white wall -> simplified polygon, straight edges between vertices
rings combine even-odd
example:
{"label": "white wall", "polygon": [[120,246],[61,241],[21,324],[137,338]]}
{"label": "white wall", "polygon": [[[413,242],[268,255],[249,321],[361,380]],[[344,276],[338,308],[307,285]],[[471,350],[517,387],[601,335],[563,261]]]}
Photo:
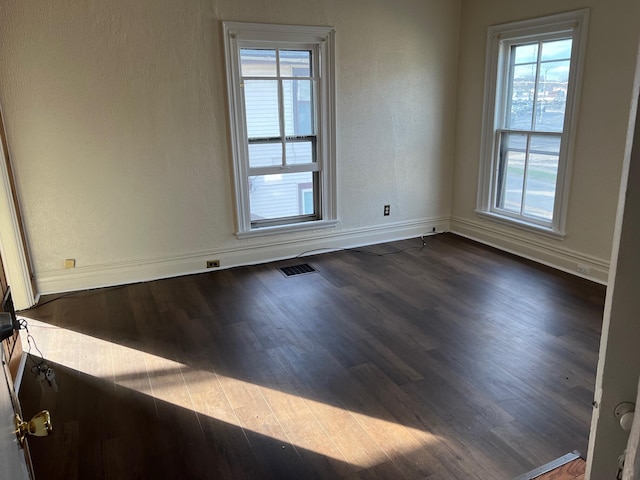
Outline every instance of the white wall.
{"label": "white wall", "polygon": [[[575,273],[578,262],[588,266],[594,279],[606,282],[624,146],[625,125],[629,114],[640,3],[634,0],[541,1],[507,0],[355,0],[349,1],[243,0],[128,1],[88,2],[79,0],[38,2],[7,0],[0,6],[0,104],[3,108],[18,191],[39,291],[44,293],[201,271],[206,259],[219,258],[224,266],[292,256],[315,248],[333,248],[384,241],[447,228],[452,214],[452,230]],[[235,238],[225,82],[221,41],[221,20],[332,25],[337,28],[338,171],[339,225],[336,229],[239,241]],[[559,241],[497,224],[474,214],[480,145],[486,29],[489,25],[585,7],[591,12],[566,238]],[[64,258],[76,258],[77,269],[63,270]],[[382,217],[382,205],[391,204],[391,217]]]}
{"label": "white wall", "polygon": [[[607,278],[624,152],[626,131],[631,107],[637,41],[640,30],[640,2],[633,0],[540,0],[536,1],[490,0],[463,0],[461,23],[460,52],[452,220],[451,227],[453,231],[575,273],[579,262],[590,268],[590,277],[604,283]],[[585,7],[591,10],[583,81],[567,222],[567,235],[564,240],[557,240],[511,228],[475,215],[483,102],[486,34],[487,26],[578,9]]]}
{"label": "white wall", "polygon": [[[450,212],[458,32],[461,2],[448,0],[357,0],[343,1],[257,0],[111,1],[57,0],[34,2],[5,0],[0,7],[0,93],[19,196],[38,286],[41,293],[131,281],[202,270],[206,258],[220,258],[223,266],[295,255],[312,248],[346,246],[417,235],[436,225],[446,229]],[[331,25],[337,29],[338,178],[339,226],[334,230],[239,241],[235,236],[221,29],[221,20]],[[76,270],[63,270],[63,259],[76,258]],[[382,217],[383,204],[391,204],[391,217]]]}

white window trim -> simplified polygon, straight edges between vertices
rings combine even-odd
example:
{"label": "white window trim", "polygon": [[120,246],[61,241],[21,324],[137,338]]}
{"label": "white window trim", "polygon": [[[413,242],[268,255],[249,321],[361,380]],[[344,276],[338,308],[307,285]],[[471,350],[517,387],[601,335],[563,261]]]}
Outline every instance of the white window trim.
{"label": "white window trim", "polygon": [[[280,233],[285,233],[336,226],[337,220],[336,170],[335,163],[336,154],[335,135],[336,116],[335,105],[335,31],[333,27],[267,24],[235,22],[223,22],[230,121],[230,130],[236,203],[237,237],[242,238]],[[317,89],[318,99],[317,125],[318,147],[317,161],[320,174],[318,193],[319,197],[320,219],[313,221],[257,228],[251,228],[248,185],[247,144],[246,133],[243,127],[243,110],[239,62],[239,49],[238,42],[243,40],[283,44],[316,44],[319,52],[319,80]]]}
{"label": "white window trim", "polygon": [[[489,27],[487,34],[487,43],[483,121],[479,182],[476,213],[480,215],[514,227],[560,239],[566,235],[566,222],[578,113],[588,25],[589,9],[580,10]],[[495,132],[499,125],[502,108],[502,98],[498,98],[497,93],[503,90],[505,66],[502,61],[503,42],[511,42],[533,38],[538,38],[546,33],[552,34],[563,32],[573,32],[573,38],[569,84],[573,86],[568,93],[567,99],[565,128],[562,137],[553,219],[551,223],[546,225],[520,217],[516,218],[494,208],[495,193],[494,188],[496,137]]]}

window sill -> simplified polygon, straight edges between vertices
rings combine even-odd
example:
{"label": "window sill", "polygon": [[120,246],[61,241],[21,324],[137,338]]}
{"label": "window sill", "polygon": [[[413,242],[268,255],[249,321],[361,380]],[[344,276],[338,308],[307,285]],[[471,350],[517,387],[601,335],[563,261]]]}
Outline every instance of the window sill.
{"label": "window sill", "polygon": [[536,234],[559,240],[563,240],[566,235],[566,232],[555,230],[551,227],[547,227],[533,223],[492,212],[477,210],[474,212],[482,217],[492,220],[505,225],[513,227]]}
{"label": "window sill", "polygon": [[321,220],[317,221],[307,222],[302,223],[258,228],[247,231],[237,232],[236,235],[238,239],[250,238],[255,237],[289,233],[335,227],[339,222],[336,220]]}

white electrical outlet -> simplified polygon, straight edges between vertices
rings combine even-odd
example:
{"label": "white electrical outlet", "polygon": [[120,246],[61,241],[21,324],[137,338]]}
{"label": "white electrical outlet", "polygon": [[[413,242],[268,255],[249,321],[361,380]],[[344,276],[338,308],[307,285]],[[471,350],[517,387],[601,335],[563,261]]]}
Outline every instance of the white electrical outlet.
{"label": "white electrical outlet", "polygon": [[580,273],[584,274],[588,274],[590,273],[590,269],[588,265],[578,263],[577,266],[577,271]]}

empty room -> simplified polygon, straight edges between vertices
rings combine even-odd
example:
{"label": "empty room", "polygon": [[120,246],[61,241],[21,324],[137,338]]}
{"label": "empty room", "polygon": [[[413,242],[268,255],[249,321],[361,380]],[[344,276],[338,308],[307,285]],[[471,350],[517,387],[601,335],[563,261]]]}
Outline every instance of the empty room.
{"label": "empty room", "polygon": [[640,425],[632,423],[640,373],[638,305],[640,168],[636,117],[639,87],[640,3],[630,0],[352,0],[4,1],[0,2],[0,237],[2,302],[0,324],[5,383],[0,404],[5,435],[0,446],[0,479],[448,479],[639,478]]}

